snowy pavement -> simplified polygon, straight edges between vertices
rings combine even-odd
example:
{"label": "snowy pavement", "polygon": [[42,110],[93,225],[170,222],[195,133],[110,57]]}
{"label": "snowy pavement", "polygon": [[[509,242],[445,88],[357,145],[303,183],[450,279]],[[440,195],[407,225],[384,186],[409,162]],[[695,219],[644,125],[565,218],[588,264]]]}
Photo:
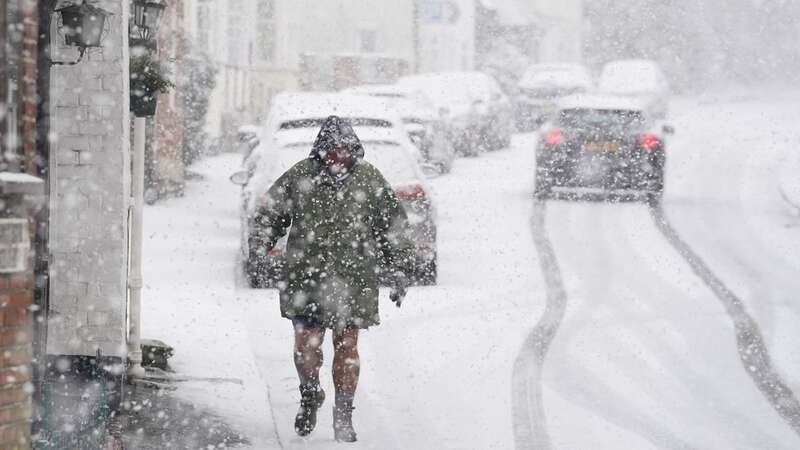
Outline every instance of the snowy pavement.
{"label": "snowy pavement", "polygon": [[[659,230],[645,205],[550,201],[545,206],[532,201],[535,144],[531,135],[518,135],[509,149],[457,161],[452,174],[431,181],[439,212],[439,285],[413,288],[399,311],[381,294],[382,325],[364,333],[359,346],[363,366],[354,419],[360,440],[354,448],[617,448],[799,448],[800,440],[758,389],[739,359],[733,325],[721,302]],[[239,165],[238,155],[222,155],[199,162],[192,168],[204,178],[189,182],[185,197],[150,206],[145,212],[145,278],[143,328],[145,337],[162,339],[177,349],[171,365],[184,376],[217,380],[181,382],[177,394],[221,416],[249,438],[252,448],[326,448],[333,444],[329,402],[322,408],[317,430],[307,439],[299,439],[291,428],[299,394],[291,355],[292,329],[279,315],[275,291],[245,289],[236,274],[239,239],[238,188],[226,179]],[[676,100],[672,112],[677,133],[670,142],[664,210],[677,232],[741,300],[762,331],[776,369],[793,390],[800,391],[800,354],[796,350],[796,330],[800,329],[800,308],[792,296],[800,291],[800,226],[777,186],[784,184],[800,141],[789,98]],[[329,337],[321,382],[332,395],[330,375],[331,348]],[[529,428],[518,422],[525,417],[538,420]],[[552,296],[554,284],[563,287],[561,298]]]}

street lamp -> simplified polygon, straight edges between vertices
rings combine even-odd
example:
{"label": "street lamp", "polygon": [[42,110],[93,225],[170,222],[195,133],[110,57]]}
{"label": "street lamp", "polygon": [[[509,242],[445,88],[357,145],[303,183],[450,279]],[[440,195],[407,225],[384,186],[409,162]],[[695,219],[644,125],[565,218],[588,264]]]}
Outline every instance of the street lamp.
{"label": "street lamp", "polygon": [[[145,134],[146,116],[154,113],[134,110],[134,135],[133,152],[131,160],[132,166],[132,179],[131,183],[132,209],[130,231],[130,258],[129,285],[130,298],[129,311],[128,354],[129,361],[128,374],[131,378],[142,378],[146,375],[142,366],[141,331],[142,256],[145,149]],[[134,22],[143,41],[149,41],[157,30],[165,8],[164,0],[133,0]]]}
{"label": "street lamp", "polygon": [[141,38],[148,41],[157,30],[166,6],[162,0],[134,0],[133,4],[134,14],[134,23],[138,29]]}
{"label": "street lamp", "polygon": [[102,9],[84,2],[80,4],[71,4],[56,10],[61,16],[62,29],[64,33],[65,41],[66,45],[71,46],[78,47],[79,51],[79,59],[73,62],[51,61],[51,65],[74,65],[81,61],[85,53],[86,48],[93,47],[100,47],[103,32],[105,27],[106,19],[109,13]]}

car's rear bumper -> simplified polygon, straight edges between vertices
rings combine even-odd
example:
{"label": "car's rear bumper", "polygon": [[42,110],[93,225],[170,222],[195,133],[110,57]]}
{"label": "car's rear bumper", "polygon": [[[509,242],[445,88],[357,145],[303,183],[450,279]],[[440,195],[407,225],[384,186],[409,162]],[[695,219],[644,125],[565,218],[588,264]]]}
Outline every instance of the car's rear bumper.
{"label": "car's rear bumper", "polygon": [[593,188],[608,190],[631,190],[642,191],[659,190],[663,182],[663,171],[664,161],[662,152],[641,150],[629,150],[613,155],[593,155],[580,152],[552,152],[537,156],[537,183],[550,187]]}

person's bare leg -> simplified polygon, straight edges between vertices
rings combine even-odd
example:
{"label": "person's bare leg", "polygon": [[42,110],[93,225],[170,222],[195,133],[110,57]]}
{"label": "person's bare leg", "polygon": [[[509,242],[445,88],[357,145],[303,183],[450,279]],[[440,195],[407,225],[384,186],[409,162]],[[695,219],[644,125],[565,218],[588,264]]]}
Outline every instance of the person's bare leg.
{"label": "person's bare leg", "polygon": [[337,394],[341,394],[348,395],[352,397],[355,393],[358,382],[360,370],[360,361],[357,347],[359,330],[357,328],[349,327],[341,331],[334,333],[334,345],[333,378],[334,384]]}
{"label": "person's bare leg", "polygon": [[318,327],[311,327],[300,324],[295,324],[294,362],[301,384],[319,384],[319,372],[323,362],[323,355],[322,346],[326,329]]}
{"label": "person's bare leg", "polygon": [[294,361],[300,381],[300,391],[301,397],[299,409],[295,419],[295,431],[301,436],[305,436],[311,433],[316,425],[316,416],[317,410],[324,402],[325,394],[319,385],[319,371],[323,362],[322,344],[324,339],[325,329],[318,327],[310,327],[303,324],[295,323]]}
{"label": "person's bare leg", "polygon": [[360,370],[360,361],[357,348],[358,336],[358,328],[349,327],[334,333],[334,349],[333,376],[336,398],[333,412],[335,437],[336,441],[352,442],[356,441],[356,434],[352,425],[352,419],[353,401],[358,382]]}

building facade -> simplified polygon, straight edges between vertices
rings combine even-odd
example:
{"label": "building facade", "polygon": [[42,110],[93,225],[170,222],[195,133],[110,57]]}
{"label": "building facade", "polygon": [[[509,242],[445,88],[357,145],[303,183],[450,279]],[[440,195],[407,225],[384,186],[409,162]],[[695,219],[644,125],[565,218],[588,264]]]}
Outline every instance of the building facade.
{"label": "building facade", "polygon": [[[127,309],[128,228],[130,195],[130,146],[128,17],[129,2],[125,0],[100,0],[93,4],[109,13],[101,47],[88,49],[82,61],[75,65],[57,65],[50,68],[49,141],[49,296],[47,343],[47,354],[126,357]],[[78,57],[78,49],[66,45],[57,20],[53,20],[49,37],[50,55],[56,61],[75,61]]]}
{"label": "building facade", "polygon": [[418,42],[418,63],[417,67],[419,72],[452,71],[465,71],[474,70],[476,63],[476,0],[416,0],[417,4]]}
{"label": "building facade", "polygon": [[186,23],[187,37],[193,48],[209,55],[219,69],[207,119],[207,129],[223,148],[229,147],[235,130],[240,125],[259,122],[265,118],[271,96],[280,91],[300,88],[303,68],[303,54],[321,57],[344,54],[357,55],[380,55],[407,60],[409,68],[416,64],[414,16],[414,1],[382,2],[378,8],[373,0],[334,0],[323,2],[308,0],[242,0],[235,3],[231,0],[186,0]]}

